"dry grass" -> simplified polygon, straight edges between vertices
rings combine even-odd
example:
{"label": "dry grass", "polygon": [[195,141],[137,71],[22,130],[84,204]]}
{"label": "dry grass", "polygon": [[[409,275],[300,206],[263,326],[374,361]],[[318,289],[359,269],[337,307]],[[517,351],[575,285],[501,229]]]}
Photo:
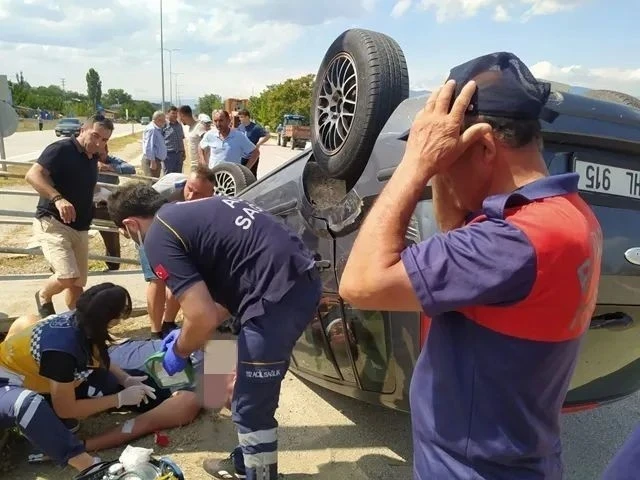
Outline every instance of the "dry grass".
{"label": "dry grass", "polygon": [[[35,131],[39,131],[38,122],[36,119],[25,119],[21,118],[18,123],[17,132]],[[43,120],[43,130],[53,130],[57,124],[59,120]]]}

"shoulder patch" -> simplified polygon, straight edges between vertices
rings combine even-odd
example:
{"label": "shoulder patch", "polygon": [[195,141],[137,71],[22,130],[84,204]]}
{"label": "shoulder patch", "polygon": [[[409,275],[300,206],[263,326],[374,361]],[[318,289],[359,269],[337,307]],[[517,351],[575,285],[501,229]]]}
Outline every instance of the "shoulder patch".
{"label": "shoulder patch", "polygon": [[162,264],[159,264],[155,269],[155,273],[161,280],[166,281],[169,277],[169,273],[166,269]]}

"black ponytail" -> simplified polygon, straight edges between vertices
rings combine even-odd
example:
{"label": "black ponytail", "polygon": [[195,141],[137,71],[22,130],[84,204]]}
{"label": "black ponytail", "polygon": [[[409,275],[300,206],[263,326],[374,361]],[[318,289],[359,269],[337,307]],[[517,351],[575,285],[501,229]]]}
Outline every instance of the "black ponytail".
{"label": "black ponytail", "polygon": [[108,344],[113,341],[108,330],[109,324],[114,320],[121,318],[126,318],[130,315],[132,308],[132,303],[130,295],[126,289],[115,284],[106,282],[93,286],[82,293],[78,299],[75,313],[78,325],[83,332],[93,353],[93,347],[97,348],[101,363],[104,368],[109,368],[110,364],[108,352]]}

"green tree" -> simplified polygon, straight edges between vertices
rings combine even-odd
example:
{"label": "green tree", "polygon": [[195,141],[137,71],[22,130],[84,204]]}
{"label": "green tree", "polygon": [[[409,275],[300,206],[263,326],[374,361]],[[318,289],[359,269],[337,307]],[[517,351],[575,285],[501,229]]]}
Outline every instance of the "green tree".
{"label": "green tree", "polygon": [[101,100],[102,96],[102,83],[99,76],[98,72],[94,69],[90,68],[86,74],[87,90],[87,94],[90,105],[92,105],[93,109],[97,109],[97,107]]}
{"label": "green tree", "polygon": [[304,115],[308,120],[311,114],[312,94],[315,75],[309,74],[307,75],[293,79],[288,79],[279,84],[269,85],[260,95],[252,97],[249,104],[252,116],[261,123],[274,129],[282,120],[283,114],[293,114]]}
{"label": "green tree", "polygon": [[108,108],[113,105],[123,105],[131,102],[133,97],[122,89],[109,89],[102,97],[102,102],[104,106]]}
{"label": "green tree", "polygon": [[12,101],[14,105],[19,106],[26,106],[25,102],[28,96],[31,87],[24,79],[22,71],[15,74],[16,80],[15,82],[9,81],[9,86],[11,93]]}
{"label": "green tree", "polygon": [[224,104],[221,96],[216,94],[208,94],[203,96],[198,99],[197,108],[198,112],[208,114],[206,115],[211,115],[214,110],[218,110],[223,108]]}

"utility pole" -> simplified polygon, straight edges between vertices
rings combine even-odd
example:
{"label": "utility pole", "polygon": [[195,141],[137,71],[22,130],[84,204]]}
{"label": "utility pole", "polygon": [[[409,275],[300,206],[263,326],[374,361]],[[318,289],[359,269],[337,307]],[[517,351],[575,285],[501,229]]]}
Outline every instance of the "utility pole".
{"label": "utility pole", "polygon": [[176,101],[176,107],[180,103],[178,99],[178,93],[177,95],[178,89],[178,77],[179,75],[183,75],[183,73],[178,72],[174,72],[173,74],[175,77],[175,89],[176,95],[175,93]]}
{"label": "utility pole", "polygon": [[162,103],[161,110],[165,112],[165,93],[164,70],[164,59],[163,26],[163,15],[162,0],[160,0],[160,37],[161,47],[160,51],[161,55],[161,68],[162,90]]}
{"label": "utility pole", "polygon": [[62,100],[62,104],[63,114],[67,115],[65,101],[66,100],[65,96],[65,78],[61,78],[61,84],[63,95]]}
{"label": "utility pole", "polygon": [[172,54],[173,52],[181,50],[182,49],[176,48],[172,49],[165,49],[163,50],[169,53],[169,63],[170,93],[170,104],[173,105],[173,83],[172,62]]}

